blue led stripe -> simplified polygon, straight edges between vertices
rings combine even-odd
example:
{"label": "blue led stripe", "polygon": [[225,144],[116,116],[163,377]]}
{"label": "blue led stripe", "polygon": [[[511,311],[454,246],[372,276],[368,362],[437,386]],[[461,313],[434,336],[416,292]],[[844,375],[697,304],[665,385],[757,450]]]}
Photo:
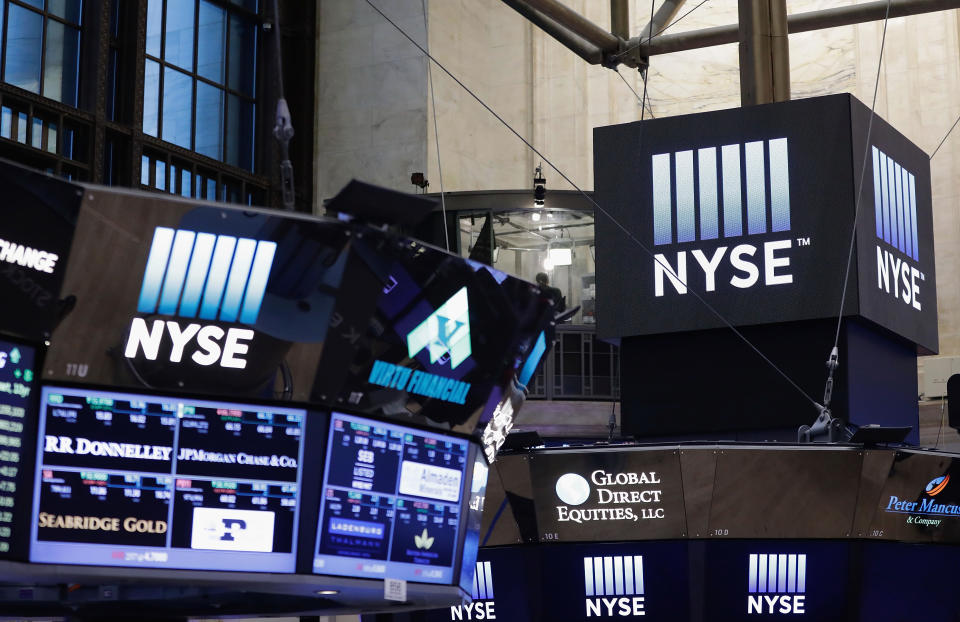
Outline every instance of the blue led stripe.
{"label": "blue led stripe", "polygon": [[787,593],[796,593],[796,576],[797,554],[790,554],[788,557],[788,568]]}
{"label": "blue led stripe", "polygon": [[623,565],[623,556],[618,556],[614,558],[614,582],[616,595],[621,595],[625,594],[624,588]]}
{"label": "blue led stripe", "polygon": [[151,314],[155,312],[174,237],[174,230],[169,228],[156,227],[142,282],[142,286],[137,308],[137,312]]}
{"label": "blue led stripe", "polygon": [[788,143],[785,137],[768,141],[770,177],[771,213],[771,231],[776,232],[789,231],[791,224],[789,185],[788,154]]}
{"label": "blue led stripe", "polygon": [[758,554],[758,593],[767,593],[767,554]]}
{"label": "blue led stripe", "polygon": [[584,557],[584,563],[585,594],[585,596],[594,596],[594,586],[593,563],[593,559],[590,557]]}
{"label": "blue led stripe", "polygon": [[192,252],[195,236],[194,232],[183,230],[177,230],[174,240],[161,294],[158,307],[158,313],[165,315],[175,315],[183,288],[184,281]]}
{"label": "blue led stripe", "polygon": [[696,232],[694,200],[693,151],[687,150],[675,153],[676,189],[677,217],[677,243],[696,241]]}
{"label": "blue led stripe", "polygon": [[919,254],[918,249],[917,209],[915,187],[915,178],[913,174],[909,174],[908,178],[909,184],[909,192],[911,221],[912,225],[911,225],[913,240],[913,259],[918,260]]}
{"label": "blue led stripe", "polygon": [[721,146],[723,197],[724,233],[725,238],[741,236],[743,228],[742,223],[742,198],[740,172],[740,144]]}
{"label": "blue led stripe", "polygon": [[216,240],[216,236],[208,233],[197,233],[193,251],[179,308],[179,315],[183,317],[195,317],[200,303]]}
{"label": "blue led stripe", "polygon": [[644,588],[643,565],[642,556],[634,556],[635,594],[640,595],[644,595]]}
{"label": "blue led stripe", "polygon": [[894,177],[895,173],[895,164],[893,160],[887,157],[887,181],[889,197],[891,224],[891,245],[899,248],[899,220],[897,214],[897,207],[895,181]]}
{"label": "blue led stripe", "polygon": [[719,226],[718,222],[719,216],[717,166],[716,148],[711,147],[697,150],[699,185],[700,235],[701,240],[717,239],[719,233]]}
{"label": "blue led stripe", "polygon": [[757,554],[750,554],[749,557],[748,584],[748,593],[757,593],[757,569],[758,563]]}
{"label": "blue led stripe", "polygon": [[879,156],[880,180],[882,206],[883,210],[883,240],[889,244],[891,242],[892,228],[892,220],[890,217],[890,199],[888,190],[886,156],[881,150]]}
{"label": "blue led stripe", "polygon": [[277,244],[271,241],[259,241],[257,246],[243,303],[239,321],[243,323],[252,324],[256,322],[263,300],[268,282]]}
{"label": "blue led stripe", "polygon": [[913,249],[910,208],[908,173],[905,168],[900,168],[900,186],[903,203],[904,225],[905,238],[904,251],[906,255],[913,257]]}
{"label": "blue led stripe", "polygon": [[606,595],[605,588],[603,581],[603,562],[602,557],[594,557],[593,560],[594,566],[595,590],[595,595],[602,596]]}
{"label": "blue led stripe", "polygon": [[480,599],[478,583],[479,579],[479,568],[475,568],[475,574],[473,579],[472,590],[472,598],[475,600]]}
{"label": "blue led stripe", "polygon": [[898,237],[896,246],[901,252],[905,252],[905,241],[906,233],[904,225],[902,193],[902,169],[899,163],[894,163],[894,189],[896,200],[896,210]]}
{"label": "blue led stripe", "polygon": [[604,583],[605,595],[615,595],[616,593],[613,578],[613,567],[612,558],[606,555],[603,559],[604,564]]}
{"label": "blue led stripe", "polygon": [[767,592],[772,593],[776,591],[777,585],[777,554],[769,554],[767,562],[768,575],[767,584]]}
{"label": "blue led stripe", "polygon": [[476,570],[476,575],[478,578],[478,590],[479,598],[484,599],[487,591],[485,582],[485,578],[480,563]]}
{"label": "blue led stripe", "polygon": [[672,243],[671,216],[671,183],[670,154],[658,154],[652,156],[653,204],[654,245],[668,244]]}
{"label": "blue led stripe", "polygon": [[876,234],[879,239],[883,239],[883,214],[880,181],[880,173],[879,169],[880,155],[879,150],[874,146],[872,146],[873,180],[873,184],[875,204],[875,216]]}
{"label": "blue led stripe", "polygon": [[786,593],[787,575],[787,554],[780,554],[778,557],[777,591],[779,593]]}
{"label": "blue led stripe", "polygon": [[236,237],[220,235],[217,240],[212,259],[199,315],[201,319],[213,320],[217,318],[217,313],[219,309],[236,244]]}
{"label": "blue led stripe", "polygon": [[761,140],[745,143],[745,155],[747,198],[748,234],[760,234],[766,232],[766,187],[764,159],[764,144]]}
{"label": "blue led stripe", "polygon": [[493,586],[492,575],[491,562],[487,561],[483,562],[487,591],[487,599],[494,599],[494,590]]}
{"label": "blue led stripe", "polygon": [[626,594],[631,595],[635,594],[634,584],[634,575],[633,558],[630,556],[624,556],[624,585]]}
{"label": "blue led stripe", "polygon": [[805,593],[806,558],[806,554],[799,554],[797,561],[797,593]]}
{"label": "blue led stripe", "polygon": [[256,240],[245,238],[238,238],[236,248],[220,310],[220,320],[226,322],[233,322],[237,320],[239,314],[241,303],[250,275],[251,268],[257,244]]}

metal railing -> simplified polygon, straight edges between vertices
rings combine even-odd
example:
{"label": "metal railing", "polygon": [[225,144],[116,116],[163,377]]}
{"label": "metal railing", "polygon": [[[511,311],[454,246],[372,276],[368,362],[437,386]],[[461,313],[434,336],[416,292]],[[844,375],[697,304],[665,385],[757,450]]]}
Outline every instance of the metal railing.
{"label": "metal railing", "polygon": [[528,386],[528,399],[541,400],[590,400],[605,401],[618,400],[620,396],[620,354],[618,346],[600,340],[596,337],[594,325],[562,325],[557,328],[556,339],[552,350],[541,364]]}

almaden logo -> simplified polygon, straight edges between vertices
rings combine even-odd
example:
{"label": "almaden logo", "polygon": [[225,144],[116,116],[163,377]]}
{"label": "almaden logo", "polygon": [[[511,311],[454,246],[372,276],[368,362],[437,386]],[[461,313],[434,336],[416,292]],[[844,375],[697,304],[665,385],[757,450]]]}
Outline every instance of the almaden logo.
{"label": "almaden logo", "polygon": [[[562,505],[556,505],[558,522],[574,522],[579,524],[592,521],[659,519],[666,517],[663,507],[649,507],[661,503],[662,492],[659,487],[661,481],[656,471],[611,473],[600,469],[592,472],[588,479],[577,473],[567,473],[559,477],[555,485],[555,492]],[[589,507],[578,507],[591,502]]]}

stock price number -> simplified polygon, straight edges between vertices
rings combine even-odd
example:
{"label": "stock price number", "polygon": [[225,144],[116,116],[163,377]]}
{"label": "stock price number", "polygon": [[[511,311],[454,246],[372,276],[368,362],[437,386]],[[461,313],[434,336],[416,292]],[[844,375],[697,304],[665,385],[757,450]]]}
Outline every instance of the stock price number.
{"label": "stock price number", "polygon": [[360,449],[357,453],[357,461],[363,463],[370,464],[374,463],[375,459],[375,455],[373,451],[365,449]]}

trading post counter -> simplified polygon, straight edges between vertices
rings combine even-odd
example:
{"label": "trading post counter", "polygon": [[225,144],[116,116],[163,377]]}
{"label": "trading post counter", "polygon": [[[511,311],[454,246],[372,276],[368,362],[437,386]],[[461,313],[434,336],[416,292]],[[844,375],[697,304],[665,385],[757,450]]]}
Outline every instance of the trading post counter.
{"label": "trading post counter", "polygon": [[[29,398],[0,400],[3,483],[0,498],[0,582],[0,616],[73,615],[80,617],[121,617],[149,605],[148,614],[163,619],[186,615],[279,614],[435,607],[459,601],[471,584],[488,468],[481,447],[469,437],[342,413],[288,405],[225,402],[166,395],[110,391],[83,386],[40,386],[37,414],[31,417]],[[10,375],[30,369],[29,348],[15,345],[19,364],[10,363],[10,345],[0,344]]]}

